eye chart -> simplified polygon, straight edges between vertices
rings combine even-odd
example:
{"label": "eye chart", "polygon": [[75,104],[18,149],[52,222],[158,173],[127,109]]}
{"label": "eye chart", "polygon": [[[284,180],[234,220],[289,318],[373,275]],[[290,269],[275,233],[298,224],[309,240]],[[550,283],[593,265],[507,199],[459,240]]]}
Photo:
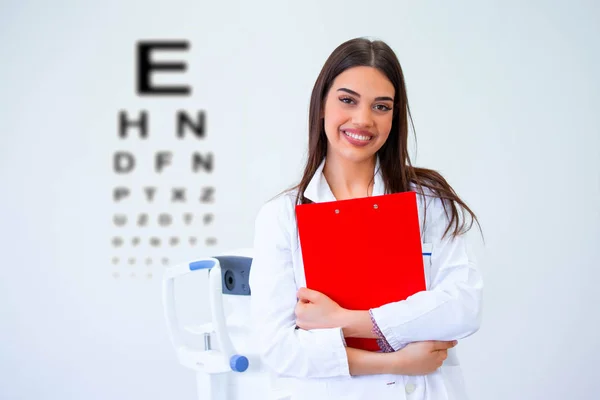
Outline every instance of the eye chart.
{"label": "eye chart", "polygon": [[112,275],[116,279],[153,279],[157,267],[166,267],[189,254],[190,250],[211,248],[217,244],[217,239],[211,231],[216,219],[213,206],[217,194],[212,177],[215,166],[214,154],[206,145],[208,132],[206,111],[169,106],[177,98],[191,95],[190,86],[157,84],[157,73],[184,71],[187,64],[180,62],[159,62],[152,58],[154,52],[188,50],[188,42],[139,42],[137,46],[137,94],[143,98],[167,98],[167,102],[152,105],[152,110],[144,109],[123,108],[117,111],[114,138],[114,147],[110,161],[114,179],[111,196],[113,211],[111,216],[112,234],[110,238]]}

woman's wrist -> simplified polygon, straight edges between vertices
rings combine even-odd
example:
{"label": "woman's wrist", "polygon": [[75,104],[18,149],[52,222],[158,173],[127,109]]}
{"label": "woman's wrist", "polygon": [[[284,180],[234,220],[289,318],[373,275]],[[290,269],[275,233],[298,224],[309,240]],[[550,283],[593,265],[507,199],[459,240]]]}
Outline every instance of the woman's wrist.
{"label": "woman's wrist", "polygon": [[405,356],[405,353],[400,350],[395,352],[387,353],[383,353],[389,357],[387,367],[389,368],[390,374],[404,375],[408,374],[407,364],[407,360]]}
{"label": "woman's wrist", "polygon": [[370,316],[369,311],[357,310],[350,310],[342,308],[338,316],[337,326],[341,326],[344,337],[357,338],[369,338],[374,339],[378,338],[373,331],[373,324]]}
{"label": "woman's wrist", "polygon": [[399,374],[403,369],[402,359],[401,361],[395,353],[381,353],[362,350],[351,348],[346,348],[350,370],[350,374],[354,376],[363,375],[392,374]]}

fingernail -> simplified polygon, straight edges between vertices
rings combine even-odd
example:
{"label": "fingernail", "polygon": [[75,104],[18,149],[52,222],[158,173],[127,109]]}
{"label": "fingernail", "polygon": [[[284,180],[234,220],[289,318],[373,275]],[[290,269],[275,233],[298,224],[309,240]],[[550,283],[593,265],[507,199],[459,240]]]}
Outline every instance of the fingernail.
{"label": "fingernail", "polygon": [[456,345],[458,343],[456,339],[454,342],[453,340],[453,345]]}

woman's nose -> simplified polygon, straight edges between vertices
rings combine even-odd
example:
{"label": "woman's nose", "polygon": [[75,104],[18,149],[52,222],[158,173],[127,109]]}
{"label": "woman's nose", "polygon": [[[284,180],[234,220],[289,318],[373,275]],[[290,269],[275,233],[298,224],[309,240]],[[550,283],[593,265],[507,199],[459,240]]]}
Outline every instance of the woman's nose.
{"label": "woman's nose", "polygon": [[353,116],[353,121],[354,125],[362,127],[368,127],[372,126],[373,122],[371,107],[363,106],[357,108]]}

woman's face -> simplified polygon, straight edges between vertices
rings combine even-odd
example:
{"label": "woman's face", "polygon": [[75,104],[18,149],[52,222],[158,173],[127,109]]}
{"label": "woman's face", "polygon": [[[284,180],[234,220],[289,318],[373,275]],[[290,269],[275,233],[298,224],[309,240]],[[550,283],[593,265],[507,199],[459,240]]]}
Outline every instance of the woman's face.
{"label": "woman's face", "polygon": [[361,66],[348,69],[336,77],[325,99],[324,112],[324,123],[325,131],[328,141],[328,156],[335,155],[352,162],[361,162],[371,159],[387,140],[391,129],[393,116],[393,101],[395,93],[394,87],[384,74],[375,68]]}

